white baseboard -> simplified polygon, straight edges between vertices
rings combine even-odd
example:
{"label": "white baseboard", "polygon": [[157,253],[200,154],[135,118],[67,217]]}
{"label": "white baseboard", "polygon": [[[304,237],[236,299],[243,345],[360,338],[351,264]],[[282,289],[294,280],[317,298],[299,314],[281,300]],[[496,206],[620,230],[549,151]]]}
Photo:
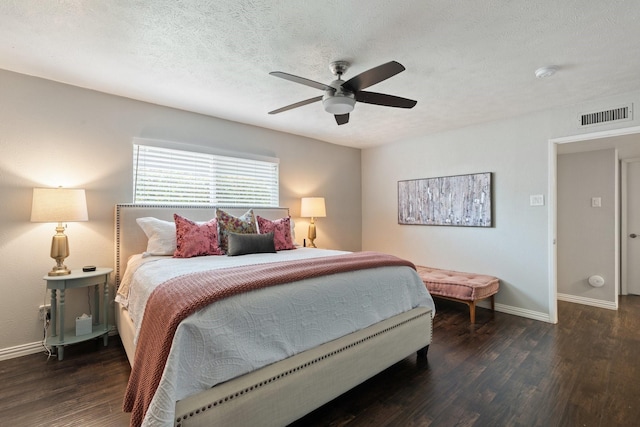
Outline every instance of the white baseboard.
{"label": "white baseboard", "polygon": [[602,308],[613,310],[618,310],[617,302],[606,301],[567,294],[558,293],[557,296],[558,300],[586,305]]}
{"label": "white baseboard", "polygon": [[[497,303],[495,303],[495,311],[518,316],[535,320],[551,323],[550,317],[548,313],[544,313]],[[490,310],[491,306],[488,299],[480,300],[476,305],[476,307],[486,308]]]}
{"label": "white baseboard", "polygon": [[515,307],[497,303],[496,302],[495,307],[496,311],[518,316],[535,320],[551,323],[550,314],[546,313]]}
{"label": "white baseboard", "polygon": [[[11,359],[41,352],[44,354],[46,353],[41,341],[34,342],[20,345],[18,346],[0,349],[0,361],[5,360]],[[115,326],[111,326],[108,335],[110,336],[114,336],[118,335],[117,331]]]}
{"label": "white baseboard", "polygon": [[20,345],[18,346],[0,349],[0,361],[19,357],[37,353],[45,351],[41,341],[34,342]]}

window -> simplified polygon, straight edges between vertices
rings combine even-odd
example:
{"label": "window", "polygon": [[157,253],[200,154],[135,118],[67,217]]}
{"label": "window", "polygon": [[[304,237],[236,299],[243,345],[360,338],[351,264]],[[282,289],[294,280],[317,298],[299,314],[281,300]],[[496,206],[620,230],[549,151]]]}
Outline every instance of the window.
{"label": "window", "polygon": [[[279,159],[253,159],[221,155],[204,152],[177,149],[160,146],[133,143],[133,183],[134,203],[190,204],[209,204],[221,206],[279,206]],[[189,147],[195,150],[207,147]]]}

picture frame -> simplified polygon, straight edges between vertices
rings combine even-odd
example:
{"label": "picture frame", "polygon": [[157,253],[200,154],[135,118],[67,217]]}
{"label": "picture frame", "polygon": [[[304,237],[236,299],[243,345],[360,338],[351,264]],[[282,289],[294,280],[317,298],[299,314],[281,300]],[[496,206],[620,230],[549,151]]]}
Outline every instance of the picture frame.
{"label": "picture frame", "polygon": [[398,181],[398,223],[402,225],[428,225],[474,227],[493,227],[492,202],[492,172]]}

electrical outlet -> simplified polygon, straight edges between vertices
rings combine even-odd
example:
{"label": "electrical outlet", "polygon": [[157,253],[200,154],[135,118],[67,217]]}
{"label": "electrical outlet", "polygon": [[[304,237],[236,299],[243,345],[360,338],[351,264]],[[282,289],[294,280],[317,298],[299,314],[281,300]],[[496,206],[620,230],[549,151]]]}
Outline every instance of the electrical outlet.
{"label": "electrical outlet", "polygon": [[39,320],[45,321],[45,315],[48,315],[49,320],[50,319],[51,311],[51,307],[48,303],[47,305],[41,305],[39,308]]}

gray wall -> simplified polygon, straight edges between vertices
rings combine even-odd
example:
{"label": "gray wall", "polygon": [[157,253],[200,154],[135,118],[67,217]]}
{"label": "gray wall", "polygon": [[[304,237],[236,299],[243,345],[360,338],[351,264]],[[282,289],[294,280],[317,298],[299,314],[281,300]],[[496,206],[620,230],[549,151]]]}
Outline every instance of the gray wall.
{"label": "gray wall", "polygon": [[[577,113],[601,110],[640,100],[640,93],[635,92],[601,100],[499,121],[416,138],[397,144],[366,149],[362,152],[363,190],[363,250],[384,250],[409,259],[421,265],[495,275],[501,279],[501,288],[496,297],[496,307],[500,311],[553,322],[555,298],[550,289],[553,282],[551,239],[552,217],[555,213],[550,211],[550,189],[554,186],[551,160],[556,155],[550,140],[626,127],[638,126],[638,119],[583,129],[578,128]],[[479,228],[397,225],[397,181],[411,179],[473,173],[494,172],[493,194],[495,227]],[[530,195],[545,195],[545,206],[529,206]]]}
{"label": "gray wall", "polygon": [[[557,189],[558,201],[557,205],[558,245],[558,292],[563,299],[592,299],[607,302],[614,308],[616,300],[616,260],[614,256],[616,241],[617,195],[617,154],[614,149],[559,155],[557,161]],[[605,285],[599,288],[590,286],[587,279],[592,275],[599,275],[605,279]],[[592,207],[591,197],[601,197],[601,207]]]}
{"label": "gray wall", "polygon": [[[54,263],[49,254],[51,238],[55,232],[55,224],[29,223],[33,186],[86,188],[89,222],[69,224],[66,233],[69,237],[71,254],[66,263],[71,269],[88,265],[113,266],[113,209],[115,204],[132,201],[132,137],[140,137],[211,146],[226,150],[258,154],[280,158],[280,204],[290,208],[296,224],[297,241],[301,243],[307,232],[308,219],[298,218],[301,196],[322,196],[326,197],[327,217],[317,220],[317,246],[358,251],[361,247],[361,178],[359,150],[118,97],[0,70],[0,256],[0,285],[3,296],[0,301],[0,356],[31,350],[42,337],[42,325],[38,318],[38,306],[49,300],[42,278]],[[68,323],[88,309],[86,291],[72,291],[67,294]]]}
{"label": "gray wall", "polygon": [[[497,275],[503,282],[496,300],[498,310],[547,321],[550,313],[549,192],[550,187],[549,139],[639,125],[639,120],[578,130],[576,114],[640,101],[640,91],[588,103],[416,138],[394,145],[358,150],[90,91],[0,70],[0,228],[0,286],[4,296],[0,301],[0,356],[32,350],[43,335],[36,308],[47,300],[42,277],[54,265],[48,253],[54,225],[29,223],[32,187],[41,186],[83,187],[87,190],[90,222],[69,224],[67,231],[72,249],[66,264],[75,269],[86,264],[113,265],[113,204],[131,201],[131,138],[138,137],[215,146],[221,149],[266,155],[281,158],[281,205],[290,206],[299,242],[306,234],[308,220],[298,218],[300,196],[325,195],[327,203],[327,218],[318,219],[318,246],[350,250],[379,250],[402,256],[419,264]],[[397,180],[471,173],[494,172],[494,228],[468,228],[397,225]],[[86,310],[86,294],[70,291],[70,317]],[[529,195],[545,194],[545,207],[529,207]]]}

